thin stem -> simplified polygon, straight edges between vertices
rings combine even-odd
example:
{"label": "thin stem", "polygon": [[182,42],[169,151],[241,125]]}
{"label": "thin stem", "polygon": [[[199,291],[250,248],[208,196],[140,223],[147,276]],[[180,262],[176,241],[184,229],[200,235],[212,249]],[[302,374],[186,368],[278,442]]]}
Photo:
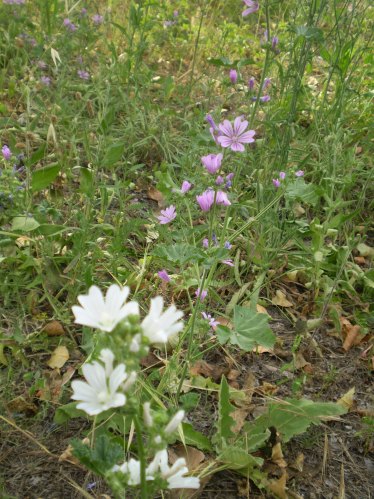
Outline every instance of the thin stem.
{"label": "thin stem", "polygon": [[133,420],[134,422],[136,433],[137,442],[138,450],[138,455],[140,463],[140,468],[141,490],[141,499],[148,499],[147,483],[146,478],[146,464],[144,447],[142,437],[142,430],[138,413],[136,413]]}

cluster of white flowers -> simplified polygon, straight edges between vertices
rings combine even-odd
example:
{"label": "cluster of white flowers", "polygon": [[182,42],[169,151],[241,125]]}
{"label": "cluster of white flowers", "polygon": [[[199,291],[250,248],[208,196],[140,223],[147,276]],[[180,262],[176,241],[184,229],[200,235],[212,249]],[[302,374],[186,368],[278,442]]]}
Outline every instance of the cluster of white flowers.
{"label": "cluster of white flowers", "polygon": [[[155,479],[156,473],[168,482],[168,489],[180,489],[185,488],[194,489],[198,489],[200,485],[200,480],[196,477],[185,477],[184,475],[189,472],[184,458],[177,459],[172,466],[169,466],[168,461],[168,454],[166,449],[157,452],[153,460],[146,469],[146,480],[150,481]],[[112,469],[113,472],[121,472],[128,475],[127,482],[130,485],[140,485],[141,481],[141,464],[139,460],[131,459],[127,462],[125,462],[121,465],[115,465]]]}
{"label": "cluster of white flowers", "polygon": [[125,364],[119,364],[113,370],[114,353],[109,349],[103,349],[99,357],[102,363],[95,361],[90,364],[84,364],[82,370],[87,382],[78,380],[74,380],[71,385],[74,392],[71,399],[81,401],[77,404],[77,408],[83,410],[89,415],[93,416],[112,408],[124,406],[126,402],[126,397],[125,392],[134,384],[136,377],[135,371],[127,375]]}
{"label": "cluster of white flowers", "polygon": [[[122,320],[131,315],[139,315],[139,306],[137,302],[133,301],[125,303],[129,295],[130,291],[128,287],[120,288],[118,285],[114,284],[108,288],[105,298],[98,286],[91,286],[87,295],[79,295],[78,300],[81,306],[73,306],[72,308],[75,318],[75,323],[99,329],[105,332],[111,332]],[[173,305],[164,311],[163,297],[159,296],[151,300],[151,304],[149,313],[142,321],[141,326],[144,336],[147,337],[151,344],[167,343],[171,337],[179,333],[183,328],[183,324],[180,320],[184,314]],[[131,346],[131,351],[138,351],[140,338],[135,337]]]}

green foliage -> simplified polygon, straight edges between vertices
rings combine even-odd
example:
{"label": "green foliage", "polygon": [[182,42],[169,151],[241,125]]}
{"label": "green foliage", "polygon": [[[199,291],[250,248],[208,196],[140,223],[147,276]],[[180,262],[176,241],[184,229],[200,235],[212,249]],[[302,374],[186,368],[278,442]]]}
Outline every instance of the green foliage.
{"label": "green foliage", "polygon": [[201,262],[205,257],[204,252],[194,246],[186,244],[182,244],[166,245],[159,244],[153,251],[154,255],[163,259],[169,262],[183,265],[187,263],[192,261],[197,262]]}
{"label": "green foliage", "polygon": [[106,434],[101,434],[96,439],[94,448],[91,448],[80,441],[76,439],[72,441],[73,453],[86,467],[98,475],[103,476],[123,457],[123,450],[122,446],[116,443]]}
{"label": "green foliage", "polygon": [[230,414],[234,411],[234,407],[230,402],[230,395],[229,386],[225,377],[223,375],[221,382],[219,392],[218,419],[216,423],[216,427],[217,431],[212,440],[216,445],[217,449],[221,449],[226,447],[231,439],[234,437],[234,433],[232,432],[232,428],[234,424],[234,421]]}
{"label": "green foliage", "polygon": [[251,351],[258,346],[262,346],[268,348],[272,348],[274,345],[276,337],[268,325],[268,317],[266,314],[262,314],[255,312],[249,308],[236,306],[234,308],[234,322],[232,330],[226,327],[219,326],[217,330],[217,337],[220,343],[226,343],[228,340],[232,345],[236,345],[245,351]]}
{"label": "green foliage", "polygon": [[286,399],[281,402],[269,404],[267,413],[256,419],[255,422],[247,426],[247,430],[258,432],[261,430],[265,431],[267,428],[274,427],[282,435],[282,441],[287,442],[293,437],[306,431],[311,424],[319,425],[324,419],[335,418],[348,412],[343,406],[335,403],[320,402],[316,402],[306,399]]}
{"label": "green foliage", "polygon": [[45,167],[44,167],[37,170],[32,173],[31,183],[31,187],[33,192],[37,192],[48,187],[52,183],[59,173],[60,167],[59,165],[50,165]]}

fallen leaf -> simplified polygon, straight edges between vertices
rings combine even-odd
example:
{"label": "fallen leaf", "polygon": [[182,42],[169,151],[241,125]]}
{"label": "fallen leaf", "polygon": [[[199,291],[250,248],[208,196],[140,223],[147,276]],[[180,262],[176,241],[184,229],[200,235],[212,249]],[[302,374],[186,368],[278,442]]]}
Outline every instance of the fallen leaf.
{"label": "fallen leaf", "polygon": [[357,245],[357,249],[362,257],[365,257],[374,258],[374,248],[371,247],[363,243],[361,243]]}
{"label": "fallen leaf", "polygon": [[22,396],[19,396],[14,399],[10,401],[7,405],[8,410],[14,413],[22,413],[31,416],[36,414],[38,410],[37,406],[30,401],[26,399]]}
{"label": "fallen leaf", "polygon": [[271,456],[272,461],[280,467],[282,468],[286,468],[287,467],[287,463],[284,459],[280,441],[273,446],[272,451],[272,458]]}
{"label": "fallen leaf", "polygon": [[275,494],[279,499],[288,499],[288,495],[286,491],[286,483],[287,477],[286,473],[283,473],[281,477],[277,480],[273,480],[269,481],[268,486],[269,490]]}
{"label": "fallen leaf", "polygon": [[296,458],[294,462],[290,465],[290,467],[299,471],[302,472],[304,467],[304,459],[305,457],[303,453],[299,453]]}
{"label": "fallen leaf", "polygon": [[340,321],[342,328],[342,333],[344,340],[343,344],[343,348],[346,352],[353,346],[360,344],[365,336],[360,334],[360,325],[352,325],[348,319],[341,316]]}
{"label": "fallen leaf", "polygon": [[256,345],[258,346],[254,347],[252,351],[255,353],[260,354],[267,353],[274,354],[274,350],[270,348],[265,347],[260,345]]}
{"label": "fallen leaf", "polygon": [[68,349],[64,346],[58,346],[54,351],[51,356],[47,363],[48,366],[53,369],[58,369],[62,368],[69,358],[69,354]]}
{"label": "fallen leaf", "polygon": [[44,332],[49,336],[63,336],[65,333],[64,329],[60,322],[53,320],[45,325],[42,330]]}
{"label": "fallen leaf", "polygon": [[265,395],[273,395],[278,391],[278,387],[277,386],[267,382],[263,382],[263,383],[258,389],[258,391]]}
{"label": "fallen leaf", "polygon": [[199,360],[194,364],[190,368],[190,375],[195,376],[202,375],[206,377],[211,378],[215,381],[219,381],[224,373],[225,369],[219,366],[216,366],[207,362],[203,360]]}
{"label": "fallen leaf", "polygon": [[282,307],[292,307],[293,305],[291,302],[286,299],[286,295],[280,290],[277,290],[276,292],[276,296],[271,300],[273,304]]}
{"label": "fallen leaf", "polygon": [[355,388],[356,387],[353,387],[340,398],[336,403],[342,406],[348,410],[349,411],[352,407],[354,402]]}
{"label": "fallen leaf", "polygon": [[238,434],[243,426],[245,421],[248,414],[248,411],[245,409],[236,409],[236,410],[232,412],[230,416],[234,420],[235,424],[232,429],[232,431],[236,434]]}
{"label": "fallen leaf", "polygon": [[69,444],[67,448],[62,452],[58,459],[59,462],[63,462],[66,461],[71,463],[72,464],[79,465],[80,463],[79,459],[74,456],[73,453],[73,447]]}
{"label": "fallen leaf", "polygon": [[158,190],[154,187],[152,186],[148,188],[147,194],[148,198],[152,200],[157,201],[159,207],[163,207],[165,206],[165,202],[163,194]]}
{"label": "fallen leaf", "polygon": [[294,363],[295,367],[297,370],[302,369],[306,372],[307,372],[311,373],[312,369],[311,363],[307,362],[300,350],[294,354]]}
{"label": "fallen leaf", "polygon": [[184,446],[183,444],[179,444],[173,447],[169,452],[169,460],[172,465],[178,458],[183,458],[186,460],[186,464],[189,470],[194,471],[198,468],[200,464],[205,460],[205,454],[201,451],[193,447],[189,446]]}
{"label": "fallen leaf", "polygon": [[266,314],[267,315],[270,317],[271,317],[269,313],[267,312],[266,308],[259,304],[256,304],[256,309],[258,313]]}

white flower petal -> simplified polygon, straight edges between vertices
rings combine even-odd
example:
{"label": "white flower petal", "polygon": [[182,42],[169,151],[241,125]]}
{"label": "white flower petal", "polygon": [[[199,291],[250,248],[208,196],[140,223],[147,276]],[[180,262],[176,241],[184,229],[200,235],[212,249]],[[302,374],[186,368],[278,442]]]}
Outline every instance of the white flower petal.
{"label": "white flower petal", "polygon": [[106,390],[106,379],[105,370],[102,365],[97,362],[93,362],[92,364],[87,364],[83,365],[82,370],[84,376],[88,382],[97,392],[102,392],[100,391]]}

